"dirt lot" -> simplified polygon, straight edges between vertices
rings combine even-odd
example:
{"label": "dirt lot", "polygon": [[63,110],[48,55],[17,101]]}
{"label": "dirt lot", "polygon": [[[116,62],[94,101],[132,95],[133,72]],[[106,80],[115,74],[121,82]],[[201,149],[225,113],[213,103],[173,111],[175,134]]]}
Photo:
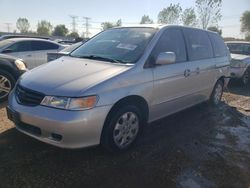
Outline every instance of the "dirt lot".
{"label": "dirt lot", "polygon": [[107,153],[99,147],[79,150],[63,150],[40,142],[30,138],[16,131],[11,122],[7,121],[4,105],[1,105],[0,114],[0,187],[6,188],[11,187],[99,187],[115,188],[122,187],[188,187],[192,188],[207,187],[225,187],[250,188],[250,88],[242,88],[232,84],[224,95],[224,101],[221,107],[217,108],[208,107],[205,103],[148,125],[135,147],[125,153],[115,155]]}

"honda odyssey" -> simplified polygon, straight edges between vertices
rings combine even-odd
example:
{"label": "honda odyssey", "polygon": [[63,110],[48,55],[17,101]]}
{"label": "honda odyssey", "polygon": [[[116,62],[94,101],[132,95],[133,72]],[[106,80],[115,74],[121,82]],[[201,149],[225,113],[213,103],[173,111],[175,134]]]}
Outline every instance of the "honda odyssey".
{"label": "honda odyssey", "polygon": [[135,142],[144,125],[151,122],[205,101],[218,105],[221,99],[223,89],[228,83],[230,59],[230,54],[221,37],[217,33],[182,26],[160,25],[150,26],[143,25],[136,27],[122,27],[109,29],[100,33],[72,52],[67,56],[62,57],[50,63],[34,69],[22,75],[9,97],[9,104],[7,108],[8,117],[14,122],[18,130],[41,141],[64,148],[81,148],[100,144],[109,150],[114,151],[126,150]]}

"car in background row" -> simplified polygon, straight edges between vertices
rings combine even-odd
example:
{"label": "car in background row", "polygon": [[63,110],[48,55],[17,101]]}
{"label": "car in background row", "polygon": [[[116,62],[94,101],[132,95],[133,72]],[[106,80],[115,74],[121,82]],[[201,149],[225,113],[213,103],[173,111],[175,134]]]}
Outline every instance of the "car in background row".
{"label": "car in background row", "polygon": [[250,81],[250,42],[235,41],[226,42],[226,43],[230,51],[232,59],[231,62],[231,75],[232,79],[235,79],[240,80],[243,85],[248,85]]}
{"label": "car in background row", "polygon": [[59,52],[51,52],[47,53],[47,62],[49,62],[59,58],[63,56],[67,56],[68,55],[74,50],[84,43],[85,42],[79,42],[74,44],[73,44],[65,48]]}
{"label": "car in background row", "polygon": [[27,65],[28,69],[32,69],[42,64],[47,63],[47,53],[52,52],[58,52],[62,50],[65,46],[54,42],[49,40],[33,38],[11,38],[13,39],[8,39],[1,41],[0,42],[0,53],[9,55],[23,59]]}
{"label": "car in background row", "polygon": [[230,74],[230,54],[222,38],[216,33],[198,29],[180,26],[163,25],[149,26],[141,25],[136,27],[123,27],[110,29],[103,31],[75,50],[70,54],[45,65],[41,66],[22,75],[9,97],[9,105],[7,109],[8,118],[14,122],[18,130],[41,141],[64,148],[82,148],[100,144],[107,149],[113,151],[127,150],[136,140],[141,131],[146,124],[208,100],[212,105],[219,105],[223,92],[223,88],[227,85]]}
{"label": "car in background row", "polygon": [[40,36],[29,35],[25,35],[15,34],[17,35],[11,34],[7,34],[9,35],[4,35],[0,36],[0,41],[13,38],[37,38],[50,40],[50,37]]}
{"label": "car in background row", "polygon": [[25,64],[21,59],[6,55],[0,54],[0,102],[6,101],[10,92],[14,87],[16,82],[20,75],[24,73],[27,69]]}

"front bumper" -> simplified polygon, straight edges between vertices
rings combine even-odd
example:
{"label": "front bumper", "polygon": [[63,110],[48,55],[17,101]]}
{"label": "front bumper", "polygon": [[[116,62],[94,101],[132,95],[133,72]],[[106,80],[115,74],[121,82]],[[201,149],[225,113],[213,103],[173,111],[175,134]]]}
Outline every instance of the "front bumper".
{"label": "front bumper", "polygon": [[9,104],[8,109],[18,115],[18,121],[14,121],[18,130],[30,136],[39,140],[59,147],[66,148],[82,148],[97,145],[100,143],[101,134],[105,119],[111,107],[112,106],[108,106],[96,107],[90,110],[80,111],[71,111],[63,110],[41,106],[36,106],[34,107],[21,105],[17,102],[13,92],[9,95]]}
{"label": "front bumper", "polygon": [[230,74],[231,78],[235,78],[236,79],[242,78],[242,77],[244,74],[247,68],[243,67],[230,67],[230,71],[231,73]]}

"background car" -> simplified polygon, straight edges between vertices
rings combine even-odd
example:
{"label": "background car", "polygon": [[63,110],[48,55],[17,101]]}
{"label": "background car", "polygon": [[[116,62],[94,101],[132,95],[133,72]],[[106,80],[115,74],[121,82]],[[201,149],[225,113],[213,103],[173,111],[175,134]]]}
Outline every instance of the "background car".
{"label": "background car", "polygon": [[9,93],[14,87],[16,82],[20,75],[26,71],[27,69],[25,64],[22,60],[11,56],[5,55],[0,54],[0,102],[6,101],[9,94]]}
{"label": "background car", "polygon": [[0,41],[13,38],[36,38],[45,39],[49,40],[50,38],[51,37],[40,36],[26,35],[19,35],[21,34],[16,35],[12,35],[8,34],[9,35],[3,35],[0,37]]}
{"label": "background car", "polygon": [[73,44],[65,48],[59,52],[51,52],[47,53],[47,62],[49,62],[59,58],[63,56],[66,56],[74,50],[84,43],[85,42],[80,42]]}
{"label": "background car", "polygon": [[11,38],[13,39],[8,39],[1,41],[0,42],[0,53],[11,55],[22,59],[26,62],[28,69],[31,69],[36,67],[47,62],[47,53],[50,52],[58,52],[62,50],[65,46],[54,42],[49,40],[33,38]]}
{"label": "background car", "polygon": [[250,42],[242,42],[236,41],[232,41],[226,43],[230,51],[232,59],[231,64],[231,77],[234,79],[236,79],[240,80],[242,84],[247,85],[249,84],[250,80]]}

